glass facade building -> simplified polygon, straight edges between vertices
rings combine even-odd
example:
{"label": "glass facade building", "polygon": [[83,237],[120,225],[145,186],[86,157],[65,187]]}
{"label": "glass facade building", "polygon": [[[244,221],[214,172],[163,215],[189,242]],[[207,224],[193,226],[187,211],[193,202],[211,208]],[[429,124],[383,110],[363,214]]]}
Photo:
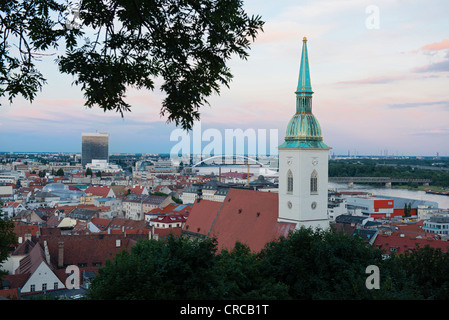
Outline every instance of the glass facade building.
{"label": "glass facade building", "polygon": [[81,161],[84,168],[87,164],[92,162],[92,160],[109,160],[109,133],[82,133],[82,156]]}

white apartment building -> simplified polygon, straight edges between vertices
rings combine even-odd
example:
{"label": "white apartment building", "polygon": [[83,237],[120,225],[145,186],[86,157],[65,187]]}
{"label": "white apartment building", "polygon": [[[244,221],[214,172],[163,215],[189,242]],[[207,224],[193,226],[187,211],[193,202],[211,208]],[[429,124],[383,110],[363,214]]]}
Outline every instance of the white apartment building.
{"label": "white apartment building", "polygon": [[430,218],[429,219],[424,221],[423,226],[423,230],[426,232],[432,233],[436,233],[442,235],[449,235],[449,214],[437,214],[430,216]]}
{"label": "white apartment building", "polygon": [[144,215],[145,213],[157,208],[163,208],[169,204],[174,202],[172,201],[171,196],[163,197],[165,196],[143,195],[131,194],[122,200],[122,211],[124,214],[125,218],[133,220],[143,220],[145,219]]}

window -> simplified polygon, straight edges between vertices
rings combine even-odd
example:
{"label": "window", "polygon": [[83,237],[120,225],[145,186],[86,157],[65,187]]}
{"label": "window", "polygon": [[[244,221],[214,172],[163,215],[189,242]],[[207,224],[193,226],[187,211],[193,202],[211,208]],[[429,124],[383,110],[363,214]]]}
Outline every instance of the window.
{"label": "window", "polygon": [[30,292],[34,292],[35,290],[35,285],[34,284],[30,286]]}
{"label": "window", "polygon": [[42,291],[46,291],[47,289],[47,285],[48,284],[44,283],[42,285]]}
{"label": "window", "polygon": [[311,194],[317,194],[318,192],[318,175],[315,169],[312,173],[310,180],[310,190]]}
{"label": "window", "polygon": [[292,193],[293,191],[293,175],[291,171],[292,170],[288,170],[287,175],[287,193]]}
{"label": "window", "polygon": [[54,282],[54,288],[52,289],[57,290],[58,288],[58,282]]}

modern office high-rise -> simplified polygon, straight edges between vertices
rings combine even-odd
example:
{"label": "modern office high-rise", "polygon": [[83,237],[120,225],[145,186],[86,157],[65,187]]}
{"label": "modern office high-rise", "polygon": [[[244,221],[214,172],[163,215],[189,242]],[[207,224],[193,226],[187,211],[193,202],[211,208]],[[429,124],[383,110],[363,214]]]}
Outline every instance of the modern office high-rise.
{"label": "modern office high-rise", "polygon": [[93,160],[109,160],[109,133],[82,133],[82,155],[81,162],[84,167]]}

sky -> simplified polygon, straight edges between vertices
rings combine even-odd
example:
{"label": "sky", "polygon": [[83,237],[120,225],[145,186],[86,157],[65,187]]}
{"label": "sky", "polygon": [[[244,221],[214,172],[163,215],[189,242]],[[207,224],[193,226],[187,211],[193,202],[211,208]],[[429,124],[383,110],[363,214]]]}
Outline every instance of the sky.
{"label": "sky", "polygon": [[[260,15],[265,22],[264,30],[252,45],[248,60],[233,59],[228,63],[234,76],[229,88],[223,87],[220,94],[209,98],[210,105],[201,109],[201,131],[213,129],[224,137],[226,129],[253,130],[258,133],[270,130],[277,131],[277,145],[282,144],[286,126],[295,111],[295,93],[298,78],[303,36],[307,41],[313,96],[313,112],[321,126],[324,142],[332,148],[330,152],[336,155],[358,155],[449,156],[449,18],[449,2],[445,0],[312,0],[246,0],[244,6],[249,15]],[[72,76],[59,74],[52,58],[42,62],[41,70],[48,82],[32,103],[19,98],[11,104],[2,98],[0,109],[0,152],[81,152],[81,133],[86,132],[109,132],[109,153],[169,153],[177,143],[169,138],[178,129],[159,114],[164,94],[159,91],[128,91],[126,100],[132,105],[132,111],[121,117],[117,112],[86,108],[80,88],[72,85]]]}

